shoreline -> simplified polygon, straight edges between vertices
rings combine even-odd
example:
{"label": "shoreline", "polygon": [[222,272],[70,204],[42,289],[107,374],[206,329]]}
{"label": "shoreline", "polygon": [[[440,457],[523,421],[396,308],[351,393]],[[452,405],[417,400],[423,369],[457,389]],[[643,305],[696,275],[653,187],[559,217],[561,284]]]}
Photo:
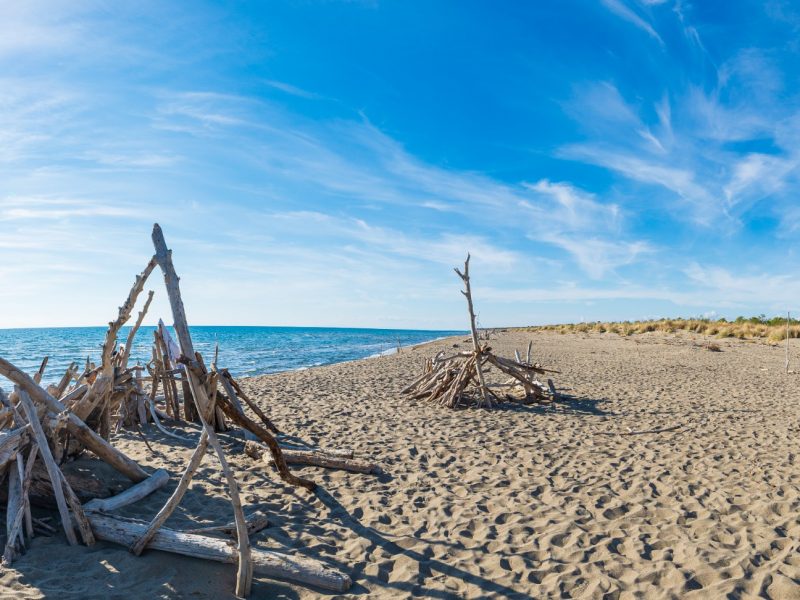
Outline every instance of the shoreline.
{"label": "shoreline", "polygon": [[[236,378],[242,381],[291,373],[305,371],[330,367],[343,364],[354,363],[398,355],[397,348],[392,348],[383,352],[359,358],[338,361],[322,364],[317,364],[309,366],[266,373],[243,376]],[[401,347],[401,350],[415,350],[422,347],[455,338],[461,338],[460,334],[451,336],[446,336]],[[470,335],[467,331],[465,334]]]}

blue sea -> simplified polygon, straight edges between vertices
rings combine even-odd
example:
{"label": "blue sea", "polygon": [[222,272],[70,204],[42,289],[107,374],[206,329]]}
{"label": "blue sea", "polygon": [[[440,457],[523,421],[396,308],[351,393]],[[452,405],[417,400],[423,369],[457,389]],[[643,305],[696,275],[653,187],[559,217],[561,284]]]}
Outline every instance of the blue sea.
{"label": "blue sea", "polygon": [[[219,366],[227,368],[236,376],[250,376],[304,368],[363,358],[390,352],[399,345],[407,346],[451,335],[460,335],[462,331],[449,331],[297,327],[226,326],[198,326],[190,328],[195,348],[201,353],[209,366],[213,356],[215,343],[219,343]],[[71,361],[77,361],[82,368],[87,356],[98,364],[106,329],[102,327],[80,327],[76,328],[50,328],[0,329],[0,356],[32,375],[45,355],[50,357],[43,382],[52,383],[59,379]],[[150,361],[154,327],[141,326],[134,341],[130,364]],[[125,342],[130,328],[124,326],[118,336],[118,346]]]}

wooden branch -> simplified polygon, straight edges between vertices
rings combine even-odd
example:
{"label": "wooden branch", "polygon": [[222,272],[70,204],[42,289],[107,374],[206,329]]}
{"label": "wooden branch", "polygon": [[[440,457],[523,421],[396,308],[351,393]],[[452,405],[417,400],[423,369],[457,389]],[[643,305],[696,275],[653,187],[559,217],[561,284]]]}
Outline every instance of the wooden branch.
{"label": "wooden branch", "polygon": [[[350,588],[352,582],[348,576],[314,559],[253,548],[251,555],[254,572],[261,576],[286,580],[340,593]],[[224,563],[235,564],[238,559],[237,552],[226,540],[176,531],[162,527],[149,543],[148,548]],[[89,513],[90,522],[97,538],[130,547],[142,534],[148,525],[142,521],[95,513]]]}
{"label": "wooden branch", "polygon": [[125,348],[120,364],[122,369],[126,369],[127,367],[135,336],[139,329],[147,312],[155,292],[149,291],[147,299],[142,309],[138,315],[137,320],[131,329],[126,339]]}
{"label": "wooden branch", "polygon": [[33,377],[35,384],[40,384],[42,378],[48,362],[50,356],[45,356],[37,372]]}
{"label": "wooden branch", "polygon": [[102,348],[102,358],[101,363],[104,374],[110,377],[113,373],[112,353],[116,348],[116,344],[117,334],[120,328],[129,320],[137,299],[143,288],[147,279],[157,264],[155,255],[148,263],[142,273],[137,276],[128,296],[123,304],[119,309],[118,316],[114,321],[110,322]]}
{"label": "wooden branch", "polygon": [[345,458],[354,458],[354,452],[352,449],[344,448],[325,448],[311,447],[303,444],[289,443],[281,443],[280,447],[284,452],[288,450],[292,451],[311,452],[332,457]]}
{"label": "wooden branch", "polygon": [[2,559],[3,566],[9,566],[16,557],[18,539],[21,539],[21,527],[23,519],[24,509],[24,502],[22,481],[17,466],[18,455],[10,466],[8,477],[8,492],[6,512],[6,531],[7,537]]}
{"label": "wooden branch", "polygon": [[[71,434],[84,446],[110,465],[133,481],[137,482],[147,478],[147,473],[137,464],[108,443],[93,431],[80,419],[70,412],[67,412],[67,425]],[[35,402],[46,406],[49,411],[58,414],[62,413],[66,410],[64,405],[35,383],[29,376],[9,362],[4,359],[0,358],[0,373],[18,385],[27,392]]]}
{"label": "wooden branch", "polygon": [[204,457],[208,444],[208,432],[204,430],[194,451],[176,487],[171,496],[147,526],[140,537],[130,546],[131,552],[139,556],[143,550],[180,503]]}
{"label": "wooden branch", "polygon": [[60,477],[63,490],[66,500],[72,512],[74,519],[78,526],[82,539],[87,546],[91,546],[95,543],[95,539],[89,523],[84,512],[81,502],[73,490],[60,469],[58,473]]}
{"label": "wooden branch", "polygon": [[17,454],[23,444],[28,438],[29,425],[22,425],[10,431],[0,431],[0,470],[11,461],[16,459]]}
{"label": "wooden branch", "polygon": [[170,437],[183,441],[192,441],[191,439],[181,436],[166,429],[162,424],[158,416],[158,411],[155,406],[154,400],[151,396],[148,400],[149,407],[151,415],[156,426],[162,433]]}
{"label": "wooden branch", "polygon": [[67,369],[59,382],[55,388],[54,392],[52,395],[57,398],[61,398],[69,385],[77,370],[77,363],[72,362]]}
{"label": "wooden branch", "polygon": [[253,421],[246,415],[238,413],[230,402],[225,398],[221,396],[217,399],[220,406],[227,416],[238,425],[243,428],[247,429],[253,433],[263,442],[267,445],[271,453],[277,469],[281,478],[288,483],[313,491],[317,487],[314,482],[299,477],[291,473],[283,456],[283,451],[273,436],[263,428]]}
{"label": "wooden branch", "polygon": [[[482,352],[479,341],[476,324],[476,320],[474,312],[469,275],[469,267],[470,255],[468,254],[464,264],[464,273],[455,268],[456,272],[462,280],[465,288],[462,292],[466,298],[469,311],[471,336],[473,344],[473,349],[477,358],[479,359]],[[480,389],[484,403],[487,407],[491,407],[492,403],[488,395],[480,360],[476,361],[476,368]]]}
{"label": "wooden branch", "polygon": [[260,419],[266,428],[275,434],[280,434],[279,430],[263,412],[254,401],[250,399],[248,395],[244,392],[237,381],[232,376],[227,369],[222,369],[222,374],[228,381],[234,389],[236,393]]}
{"label": "wooden branch", "polygon": [[[245,414],[234,389],[228,377],[227,378],[223,372],[219,378],[219,380],[228,398],[233,404],[235,409],[241,415]],[[251,441],[258,439],[256,435],[248,429],[244,430],[246,440]]]}
{"label": "wooden branch", "polygon": [[[325,454],[320,452],[305,450],[290,450],[283,448],[282,454],[287,464],[310,465],[361,473],[376,474],[380,473],[380,469],[376,464],[356,459],[339,457]],[[245,444],[245,453],[252,458],[262,460],[267,464],[274,465],[274,461],[267,448],[258,442],[248,441]]]}
{"label": "wooden branch", "polygon": [[[242,597],[249,596],[252,583],[253,566],[250,557],[250,546],[237,483],[214,431],[203,417],[210,404],[204,385],[191,368],[187,368],[186,372],[199,417],[204,429],[208,434],[208,442],[215,451],[220,462],[221,469],[227,481],[237,529],[237,542],[239,561],[237,574],[236,595]],[[158,224],[154,224],[152,238],[156,254],[155,258],[162,271],[172,311],[174,324],[183,356],[193,362],[197,361],[180,292],[179,281],[172,262],[171,251],[167,248],[161,228]]]}
{"label": "wooden branch", "polygon": [[[224,525],[203,527],[191,529],[180,530],[181,533],[188,533],[202,535],[217,533],[226,534],[235,536],[236,532],[236,526],[235,521]],[[251,535],[260,531],[269,526],[268,516],[261,512],[256,512],[246,517],[248,532]]]}
{"label": "wooden branch", "polygon": [[52,487],[64,531],[70,545],[76,545],[77,541],[67,507],[62,484],[62,475],[51,454],[47,439],[38,418],[35,407],[26,389],[18,388],[19,400],[30,424],[35,440],[39,447]]}
{"label": "wooden branch", "polygon": [[169,473],[163,469],[158,469],[146,479],[134,485],[123,492],[109,498],[92,500],[83,507],[86,512],[112,512],[118,509],[138,501],[165,485],[169,480]]}

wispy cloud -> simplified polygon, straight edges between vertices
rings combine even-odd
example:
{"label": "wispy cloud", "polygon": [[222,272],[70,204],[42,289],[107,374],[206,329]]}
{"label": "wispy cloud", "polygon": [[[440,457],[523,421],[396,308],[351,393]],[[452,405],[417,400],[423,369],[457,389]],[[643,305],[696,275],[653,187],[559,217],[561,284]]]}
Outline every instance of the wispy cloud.
{"label": "wispy cloud", "polygon": [[121,206],[116,203],[106,202],[107,203],[70,198],[13,197],[0,198],[0,221],[43,220],[60,220],[78,217],[86,218],[99,217],[141,218],[141,212],[132,207]]}
{"label": "wispy cloud", "polygon": [[[645,19],[640,16],[622,0],[601,0],[602,4],[618,16],[634,25],[645,32],[653,38],[663,45],[663,41],[659,35],[655,30]],[[645,2],[645,4],[658,4],[658,2]]]}
{"label": "wispy cloud", "polygon": [[313,99],[318,98],[318,95],[288,83],[274,80],[265,80],[264,83],[268,86],[294,96],[307,99]]}

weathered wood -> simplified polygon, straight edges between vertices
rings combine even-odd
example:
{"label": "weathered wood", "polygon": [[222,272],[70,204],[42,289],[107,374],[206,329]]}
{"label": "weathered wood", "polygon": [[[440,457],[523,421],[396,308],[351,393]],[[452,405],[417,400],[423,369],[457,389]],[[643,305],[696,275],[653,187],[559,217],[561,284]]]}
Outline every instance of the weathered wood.
{"label": "weathered wood", "polygon": [[62,475],[51,454],[47,439],[39,421],[35,407],[26,389],[18,388],[19,401],[29,421],[33,435],[40,449],[41,457],[44,463],[51,482],[60,517],[65,534],[70,545],[76,545],[77,541],[67,507],[62,484]]}
{"label": "weathered wood", "polygon": [[238,382],[233,378],[228,369],[222,369],[223,376],[227,379],[234,389],[236,393],[249,407],[259,418],[268,430],[275,434],[280,434],[279,430],[258,406],[242,389]]}
{"label": "weathered wood", "polygon": [[36,384],[40,384],[50,356],[45,356],[37,372],[33,378]]}
{"label": "weathered wood", "polygon": [[316,487],[316,483],[297,476],[291,473],[283,456],[283,452],[277,441],[270,433],[253,421],[245,414],[238,413],[232,404],[225,398],[221,396],[218,399],[218,403],[225,413],[233,422],[255,434],[259,439],[267,445],[271,453],[277,469],[281,478],[288,483],[305,488],[312,492]]}
{"label": "weathered wood", "polygon": [[[47,498],[55,498],[56,506],[61,514],[63,523],[65,515],[66,503],[72,510],[75,518],[79,525],[82,538],[86,545],[91,545],[95,542],[90,528],[86,520],[79,500],[51,454],[41,426],[37,420],[31,420],[31,428],[34,433],[35,441],[27,467],[24,482],[25,518],[28,531],[32,533],[31,519],[29,505],[29,493],[32,485],[33,461],[41,448],[42,458],[50,483],[47,487]],[[29,419],[32,411],[35,416],[35,409],[30,398],[24,390],[20,390],[20,403]],[[67,534],[68,541],[72,543],[69,532]],[[67,514],[68,527],[72,527]],[[65,532],[69,531],[65,526]]]}
{"label": "weathered wood", "polygon": [[[204,429],[208,434],[208,442],[217,454],[223,474],[227,480],[231,502],[237,527],[237,545],[239,560],[237,574],[236,595],[242,597],[249,596],[252,583],[253,566],[250,557],[250,546],[237,483],[213,429],[203,417],[204,413],[208,411],[210,403],[204,386],[190,366],[185,369],[198,414]],[[156,254],[155,258],[162,271],[173,316],[173,322],[183,356],[194,364],[196,359],[179,286],[179,279],[175,271],[170,252],[167,247],[161,228],[158,224],[154,224],[152,238]]]}
{"label": "weathered wood", "polygon": [[61,398],[69,385],[77,370],[77,363],[72,362],[66,370],[64,374],[59,382],[55,388],[54,392],[52,395],[57,398]]}
{"label": "weathered wood", "polygon": [[469,267],[470,255],[468,254],[464,264],[464,271],[463,273],[456,268],[455,271],[463,281],[465,288],[462,292],[467,301],[470,320],[470,329],[474,352],[478,360],[476,362],[476,369],[480,386],[480,391],[482,395],[484,404],[489,407],[493,406],[490,399],[489,399],[483,373],[482,371],[480,357],[482,353],[477,332],[476,321],[471,292],[471,288],[469,274]]}
{"label": "weathered wood", "polygon": [[17,466],[18,455],[10,466],[8,477],[8,494],[6,512],[6,545],[3,553],[2,562],[4,566],[9,566],[16,557],[16,553],[17,543],[20,537],[20,528],[24,511],[24,501],[22,493],[22,479],[20,478]]}
{"label": "weathered wood", "polygon": [[100,375],[81,397],[73,402],[69,407],[70,411],[79,419],[86,421],[91,414],[104,400],[112,385],[112,378],[104,375]]}
{"label": "weathered wood", "polygon": [[141,274],[137,275],[134,283],[124,303],[119,309],[118,316],[114,321],[110,322],[102,348],[102,358],[101,362],[103,373],[107,376],[111,376],[113,367],[112,358],[112,354],[116,348],[116,344],[117,334],[122,326],[129,320],[137,299],[143,289],[147,279],[157,264],[155,255],[150,260]]}
{"label": "weathered wood", "polygon": [[297,451],[312,452],[333,457],[346,458],[354,458],[354,452],[352,449],[344,448],[327,448],[311,447],[303,444],[295,443],[290,443],[279,441],[281,450],[284,451],[288,450]]}
{"label": "weathered wood", "polygon": [[194,451],[175,489],[170,497],[145,529],[140,537],[130,547],[131,552],[137,555],[141,553],[159,529],[174,511],[180,503],[204,457],[208,444],[208,432],[204,430]]}
{"label": "weathered wood", "polygon": [[129,332],[126,340],[125,347],[120,363],[121,369],[126,369],[130,356],[135,336],[139,329],[147,312],[153,298],[154,293],[151,289],[148,294],[148,296],[142,309],[139,313],[136,322]]}
{"label": "weathered wood", "polygon": [[[234,407],[239,414],[244,414],[244,412],[235,391],[228,378],[223,374],[218,378],[229,400],[233,403]],[[248,429],[244,429],[245,440],[252,441],[258,439],[256,435]]]}
{"label": "weathered wood", "polygon": [[16,545],[17,539],[24,547],[24,539],[22,528],[24,523],[28,538],[32,538],[34,534],[32,521],[30,513],[30,504],[28,494],[30,486],[32,468],[38,453],[38,446],[33,443],[23,470],[21,456],[17,454],[17,469],[13,469],[9,474],[7,520],[7,538],[2,560],[3,566],[9,566],[16,557]]}
{"label": "weathered wood", "polygon": [[32,538],[34,534],[33,529],[32,517],[30,509],[30,500],[29,493],[31,482],[33,467],[39,451],[37,444],[33,443],[30,450],[25,466],[23,481],[23,499],[25,503],[25,520],[26,532],[29,538]]}
{"label": "weathered wood", "polygon": [[[202,527],[198,528],[179,530],[183,533],[191,533],[200,535],[204,535],[216,533],[226,534],[235,536],[236,532],[236,526],[235,522],[231,522],[224,525]],[[260,531],[269,526],[268,516],[262,512],[257,512],[246,516],[248,532],[251,535]]]}
{"label": "weathered wood", "polygon": [[58,473],[61,481],[61,485],[67,502],[72,512],[74,519],[78,526],[82,539],[87,546],[91,546],[96,542],[90,526],[83,509],[81,502],[75,493],[61,470],[59,469]]}
{"label": "weathered wood", "polygon": [[[254,572],[261,576],[285,580],[341,593],[350,588],[351,582],[350,577],[314,559],[258,549],[252,549],[251,555]],[[238,553],[226,540],[212,537],[180,532],[162,527],[148,544],[149,549],[164,551],[207,560],[230,564],[236,564],[238,560]],[[88,514],[96,538],[130,547],[136,539],[140,538],[148,524],[142,521],[97,513]]]}
{"label": "weathered wood", "polygon": [[146,479],[138,483],[121,493],[109,498],[101,499],[95,499],[85,504],[83,509],[87,512],[112,512],[140,500],[165,485],[169,480],[169,473],[163,469],[158,469]]}
{"label": "weathered wood", "polygon": [[0,469],[13,460],[15,460],[18,452],[23,444],[28,438],[29,427],[25,425],[9,431],[0,431]]}
{"label": "weathered wood", "polygon": [[[282,454],[287,464],[309,465],[344,470],[352,472],[376,474],[380,473],[380,469],[376,464],[356,459],[337,457],[318,452],[306,450],[291,450],[283,448]],[[274,465],[274,460],[268,448],[257,442],[247,441],[245,445],[245,451],[252,459],[262,459],[266,464]]]}
{"label": "weathered wood", "polygon": [[[67,425],[71,434],[84,446],[110,465],[133,481],[137,482],[147,478],[147,474],[139,465],[112,446],[93,431],[80,419],[70,412],[67,412]],[[39,386],[25,373],[4,359],[0,358],[0,373],[18,385],[28,393],[35,402],[45,405],[47,409],[57,414],[65,412],[65,406]]]}

